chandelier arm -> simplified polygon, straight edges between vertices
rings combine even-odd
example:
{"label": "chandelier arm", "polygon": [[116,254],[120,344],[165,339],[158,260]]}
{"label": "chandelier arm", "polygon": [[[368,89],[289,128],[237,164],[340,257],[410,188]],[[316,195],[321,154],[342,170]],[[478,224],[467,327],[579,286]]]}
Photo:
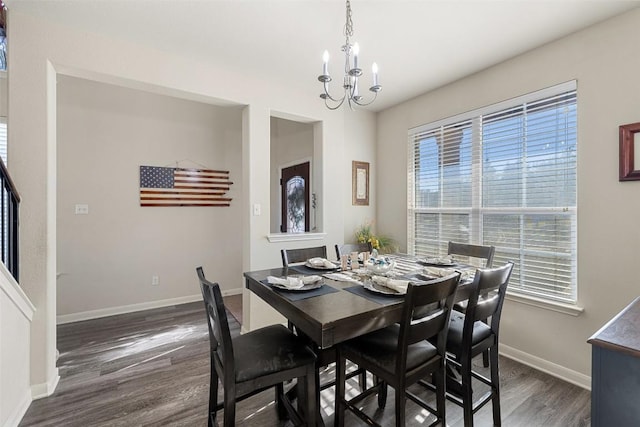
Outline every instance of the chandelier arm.
{"label": "chandelier arm", "polygon": [[375,101],[377,97],[378,93],[379,92],[374,92],[374,96],[370,101],[366,102],[361,102],[355,99],[354,98],[353,102],[360,106],[365,106],[369,105]]}
{"label": "chandelier arm", "polygon": [[340,106],[343,103],[346,96],[346,92],[342,97],[343,98],[335,98],[331,96],[328,89],[328,85],[325,81],[324,88],[324,92],[326,96],[325,100],[325,102],[327,98],[335,102],[340,102]]}
{"label": "chandelier arm", "polygon": [[[346,97],[343,97],[339,102],[338,104],[333,107],[330,106],[326,97],[324,100],[325,100],[325,106],[330,110],[336,110],[342,106]],[[338,102],[339,101],[335,100],[333,101]],[[333,100],[333,98],[331,99]]]}

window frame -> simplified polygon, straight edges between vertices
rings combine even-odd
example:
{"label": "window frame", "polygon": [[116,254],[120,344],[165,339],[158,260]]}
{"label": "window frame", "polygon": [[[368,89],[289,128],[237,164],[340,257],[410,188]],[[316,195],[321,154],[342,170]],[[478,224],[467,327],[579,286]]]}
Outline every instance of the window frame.
{"label": "window frame", "polygon": [[[464,213],[469,215],[468,239],[467,243],[483,244],[483,231],[484,215],[491,214],[520,215],[522,220],[527,215],[543,214],[557,217],[568,216],[570,220],[568,229],[571,237],[570,253],[566,256],[571,257],[570,266],[571,276],[568,296],[564,297],[559,293],[552,295],[541,295],[526,289],[527,285],[521,284],[522,288],[514,286],[509,290],[519,298],[529,298],[551,304],[575,307],[578,301],[577,270],[578,261],[577,250],[577,147],[578,143],[577,124],[575,129],[575,203],[571,206],[521,207],[483,207],[483,177],[487,176],[483,171],[483,158],[482,123],[483,117],[509,109],[544,100],[570,92],[575,92],[575,117],[577,123],[577,82],[574,80],[504,101],[413,128],[408,130],[407,197],[407,251],[415,255],[417,250],[416,237],[417,224],[416,215],[422,213],[439,214],[438,221],[442,225],[442,214]],[[472,154],[471,205],[467,207],[417,207],[417,176],[417,152],[416,148],[421,136],[427,137],[429,133],[459,124],[466,121],[471,122],[471,150]],[[437,246],[441,252],[446,244],[441,233],[437,234]],[[520,246],[523,247],[525,228],[520,228],[519,234]],[[524,248],[514,255],[516,264],[526,251]],[[442,156],[440,155],[438,167],[442,168]],[[555,256],[561,254],[554,252]]]}

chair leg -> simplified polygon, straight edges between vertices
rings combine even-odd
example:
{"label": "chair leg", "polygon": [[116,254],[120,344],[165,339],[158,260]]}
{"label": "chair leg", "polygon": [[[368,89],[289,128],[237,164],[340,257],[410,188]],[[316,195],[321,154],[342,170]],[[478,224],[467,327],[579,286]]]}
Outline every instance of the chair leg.
{"label": "chair leg", "polygon": [[386,406],[387,395],[388,389],[388,385],[383,381],[375,377],[374,376],[374,381],[376,384],[380,381],[380,384],[378,392],[378,406],[381,410],[382,409]]}
{"label": "chair leg", "polygon": [[224,427],[235,427],[235,407],[236,405],[235,390],[232,391],[232,393],[228,393],[225,389],[224,402]]}
{"label": "chair leg", "polygon": [[346,359],[344,359],[338,349],[336,357],[336,370],[335,403],[335,416],[334,423],[336,427],[344,427],[345,403],[344,404],[345,394],[346,364]]}
{"label": "chair leg", "polygon": [[446,403],[445,382],[445,378],[444,363],[442,368],[433,374],[433,378],[434,384],[436,388],[436,406],[437,416],[442,426],[446,426],[446,408],[445,410]]}
{"label": "chair leg", "polygon": [[395,415],[396,419],[396,427],[405,427],[405,411],[406,401],[405,390],[404,385],[401,385],[395,389],[395,405],[396,411]]}
{"label": "chair leg", "polygon": [[492,403],[493,411],[493,418],[495,426],[501,426],[500,394],[499,374],[498,355],[498,349],[496,343],[490,350],[490,372],[493,391]]}
{"label": "chair leg", "polygon": [[[366,371],[363,370],[358,376],[359,382],[360,391],[362,392],[366,390],[367,389],[366,378]],[[359,366],[358,369],[360,369]]]}
{"label": "chair leg", "polygon": [[471,358],[468,357],[462,360],[461,373],[461,391],[463,403],[464,425],[466,427],[473,427],[473,403],[471,367]]}
{"label": "chair leg", "polygon": [[483,365],[486,368],[490,366],[490,354],[489,350],[486,350],[482,353]]}
{"label": "chair leg", "polygon": [[283,399],[285,398],[284,393],[284,387],[283,383],[278,383],[275,387],[275,399],[278,418],[282,420],[286,419],[288,414]]}
{"label": "chair leg", "polygon": [[211,361],[210,387],[209,400],[208,423],[208,427],[214,427],[215,423],[216,415],[216,408],[218,403],[217,399],[218,391],[218,376],[215,368],[213,358]]}

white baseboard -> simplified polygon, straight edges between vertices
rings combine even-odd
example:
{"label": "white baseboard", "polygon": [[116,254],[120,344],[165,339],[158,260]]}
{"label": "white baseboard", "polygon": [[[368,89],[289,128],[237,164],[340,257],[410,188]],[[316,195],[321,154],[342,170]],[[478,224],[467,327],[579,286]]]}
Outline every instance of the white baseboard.
{"label": "white baseboard", "polygon": [[237,295],[241,295],[243,292],[243,288],[235,288],[237,289],[226,290],[222,290],[221,293],[224,296]]}
{"label": "white baseboard", "polygon": [[590,391],[591,389],[591,377],[578,372],[529,354],[522,351],[506,345],[500,344],[500,354],[508,358],[528,366]]}
{"label": "white baseboard", "polygon": [[188,296],[147,302],[115,307],[94,310],[57,316],[57,325],[87,320],[116,315],[151,309],[158,308],[198,301],[202,300],[202,294],[197,294]]}
{"label": "white baseboard", "polygon": [[31,385],[31,398],[34,400],[50,396],[55,390],[58,384],[60,377],[58,371],[56,367],[53,376],[45,383],[35,384]]}
{"label": "white baseboard", "polygon": [[21,401],[5,421],[2,427],[17,427],[21,421],[29,407],[32,401],[32,397],[29,391],[27,391],[21,400]]}
{"label": "white baseboard", "polygon": [[[58,325],[110,316],[114,315],[123,314],[146,310],[199,301],[202,301],[202,294],[196,294],[187,296],[169,299],[160,300],[102,309],[92,310],[88,311],[57,316],[57,323]],[[235,288],[237,289],[222,290],[222,295],[225,296],[242,294],[242,288]]]}

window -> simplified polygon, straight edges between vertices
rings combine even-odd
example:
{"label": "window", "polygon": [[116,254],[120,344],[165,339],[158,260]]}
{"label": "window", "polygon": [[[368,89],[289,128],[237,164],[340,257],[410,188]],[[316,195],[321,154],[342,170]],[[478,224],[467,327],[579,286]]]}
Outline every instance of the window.
{"label": "window", "polygon": [[567,303],[576,303],[577,248],[576,169],[577,142],[576,85],[573,81],[478,110],[409,130],[408,211],[408,250],[419,256],[438,256],[446,254],[448,241],[463,242],[496,246],[494,264],[499,265],[511,260],[516,263],[509,287],[511,292]]}

